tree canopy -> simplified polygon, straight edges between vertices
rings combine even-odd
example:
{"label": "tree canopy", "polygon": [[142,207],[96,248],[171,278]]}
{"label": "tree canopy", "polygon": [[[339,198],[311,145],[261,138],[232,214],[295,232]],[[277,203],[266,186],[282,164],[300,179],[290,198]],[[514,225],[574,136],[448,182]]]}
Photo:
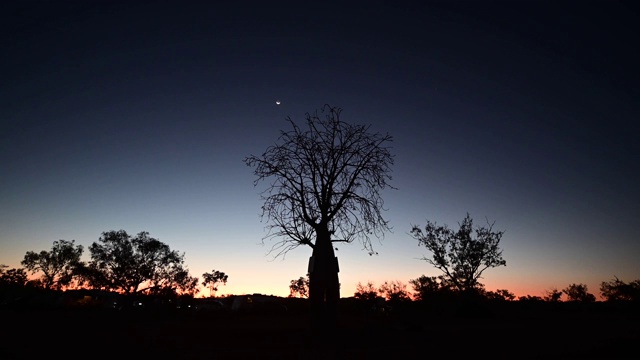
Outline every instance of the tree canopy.
{"label": "tree canopy", "polygon": [[568,296],[568,301],[591,302],[596,301],[595,295],[588,292],[588,288],[586,284],[577,284],[573,283],[575,284],[571,284],[561,291]]}
{"label": "tree canopy", "polygon": [[457,231],[450,229],[447,225],[439,226],[434,222],[428,221],[424,230],[414,225],[410,233],[418,242],[432,253],[432,257],[422,257],[425,261],[443,272],[443,279],[445,283],[451,283],[456,290],[463,291],[477,290],[482,287],[479,278],[486,269],[499,266],[506,266],[506,262],[502,257],[502,250],[498,247],[504,231],[493,231],[493,224],[474,228],[471,216],[467,213]]}
{"label": "tree canopy", "polygon": [[431,297],[449,292],[451,290],[452,284],[446,282],[443,275],[437,277],[433,276],[429,277],[425,275],[421,275],[421,276],[415,279],[408,280],[410,285],[411,285],[414,292],[413,295],[416,300],[426,300]]}
{"label": "tree canopy", "polygon": [[216,270],[212,270],[210,273],[206,272],[202,274],[203,280],[202,285],[210,289],[210,296],[213,296],[218,290],[217,284],[221,284],[226,285],[228,279],[228,275],[223,272]]}
{"label": "tree canopy", "polygon": [[101,288],[118,291],[126,294],[139,293],[155,294],[166,293],[193,293],[197,292],[198,278],[190,276],[188,270],[184,264],[184,255],[171,250],[169,246],[154,238],[150,237],[148,232],[142,231],[132,238],[125,230],[103,232],[98,242],[94,242],[89,248],[92,259],[89,263],[86,275],[90,283],[96,288]]}
{"label": "tree canopy", "polygon": [[28,279],[27,274],[24,269],[20,268],[14,268],[6,270],[9,267],[0,263],[0,287],[8,286],[19,287],[27,285]]}
{"label": "tree canopy", "polygon": [[615,277],[615,279],[601,283],[600,289],[602,297],[607,301],[640,301],[640,279],[627,283]]}
{"label": "tree canopy", "polygon": [[296,280],[291,280],[289,285],[290,293],[288,297],[308,298],[309,294],[309,277],[308,275],[304,277],[300,277]]}
{"label": "tree canopy", "polygon": [[76,273],[77,267],[82,265],[80,259],[84,250],[82,245],[74,245],[75,240],[69,241],[65,240],[54,241],[50,251],[43,250],[38,253],[32,251],[28,251],[21,262],[22,265],[33,274],[41,272],[40,282],[46,289],[59,289],[71,283]]}

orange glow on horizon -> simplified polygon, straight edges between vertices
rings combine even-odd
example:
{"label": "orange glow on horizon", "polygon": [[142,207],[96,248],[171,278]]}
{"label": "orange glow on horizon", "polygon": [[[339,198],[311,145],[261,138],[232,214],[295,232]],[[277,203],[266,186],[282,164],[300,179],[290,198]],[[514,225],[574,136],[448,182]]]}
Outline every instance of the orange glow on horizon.
{"label": "orange glow on horizon", "polygon": [[[227,285],[218,284],[218,291],[210,293],[210,289],[199,284],[197,288],[198,292],[194,294],[194,298],[215,298],[233,296],[258,294],[282,297],[287,297],[291,294],[288,285],[286,285],[270,288],[249,288],[230,283],[225,284]],[[520,283],[516,285],[498,286],[492,282],[489,285],[485,284],[485,290],[489,291],[506,290],[513,294],[517,301],[520,297],[533,296],[544,298],[547,293],[555,288],[560,291],[565,287],[558,287],[548,286],[542,289],[537,285],[528,285]],[[349,285],[341,284],[341,298],[346,298],[353,297],[356,291],[357,283]],[[77,284],[70,284],[72,285],[61,287],[62,291],[70,290],[91,289],[86,286],[77,286]],[[599,288],[596,290],[589,288],[589,292],[595,296],[597,301],[605,301],[600,293]],[[402,282],[407,285],[407,291],[412,298],[414,292],[407,280]],[[41,277],[34,274],[28,277],[28,281],[37,280]],[[385,281],[372,282],[377,289]],[[563,301],[567,296],[563,295]],[[363,281],[360,283],[364,284],[367,282]],[[115,291],[119,293],[124,293],[121,291]]]}

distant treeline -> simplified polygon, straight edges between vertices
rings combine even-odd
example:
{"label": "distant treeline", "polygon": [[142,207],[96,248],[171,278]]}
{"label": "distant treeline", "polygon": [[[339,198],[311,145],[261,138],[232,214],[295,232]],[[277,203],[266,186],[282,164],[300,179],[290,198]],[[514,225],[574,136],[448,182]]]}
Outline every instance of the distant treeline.
{"label": "distant treeline", "polygon": [[[171,249],[167,245],[143,232],[131,237],[125,230],[103,232],[101,237],[89,247],[91,261],[82,262],[83,246],[64,240],[54,241],[51,250],[38,252],[28,251],[21,262],[24,268],[10,268],[0,264],[0,304],[7,305],[22,303],[50,303],[67,301],[59,294],[75,289],[74,294],[84,294],[82,298],[73,300],[78,305],[84,301],[109,307],[112,298],[120,298],[119,306],[128,303],[134,304],[133,299],[145,298],[144,303],[176,306],[196,297],[199,285],[210,288],[209,297],[213,298],[220,284],[225,285],[230,277],[223,272],[215,270],[202,274],[203,281],[191,275],[184,262],[184,254]],[[590,292],[585,284],[569,284],[566,288],[548,290],[543,297],[529,295],[517,297],[506,289],[487,291],[478,280],[481,271],[477,271],[470,276],[446,268],[435,260],[427,262],[444,271],[441,276],[424,276],[409,280],[409,285],[399,281],[385,282],[379,286],[358,283],[353,298],[362,302],[374,304],[384,301],[385,307],[410,302],[455,302],[461,299],[470,300],[537,302],[559,303],[564,302],[596,303],[596,297]],[[615,276],[613,280],[601,282],[600,295],[605,302],[629,302],[636,303],[640,301],[640,279],[626,283]],[[309,274],[289,282],[290,298],[309,298]],[[496,251],[498,242],[494,240],[493,252],[483,251],[482,256],[489,257],[488,266],[505,264]],[[441,263],[473,264],[475,259],[450,252],[450,261]],[[465,236],[463,241],[474,246],[491,244]],[[468,233],[472,231],[471,220],[468,215],[461,228]],[[444,232],[449,229],[433,227],[430,223],[426,231]],[[429,239],[434,238],[415,231],[419,239]],[[432,252],[445,254],[448,250],[441,248]],[[41,277],[29,279],[28,272]]]}

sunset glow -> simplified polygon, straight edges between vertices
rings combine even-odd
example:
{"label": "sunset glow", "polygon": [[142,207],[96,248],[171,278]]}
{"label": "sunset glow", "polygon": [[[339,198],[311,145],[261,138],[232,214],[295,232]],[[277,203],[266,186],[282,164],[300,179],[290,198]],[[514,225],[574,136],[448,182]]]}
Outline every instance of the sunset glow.
{"label": "sunset glow", "polygon": [[[599,284],[617,277],[626,282],[640,278],[640,247],[636,226],[640,212],[639,146],[634,129],[640,116],[634,72],[640,59],[633,52],[635,19],[621,1],[556,5],[549,3],[424,2],[411,5],[329,6],[258,5],[250,11],[232,2],[153,6],[135,2],[39,2],[35,4],[12,3],[2,6],[3,62],[0,86],[0,263],[18,269],[27,251],[49,250],[56,239],[74,240],[85,248],[82,260],[89,261],[88,247],[108,230],[144,231],[183,254],[192,277],[215,269],[229,274],[228,284],[219,286],[216,296],[258,293],[288,297],[290,281],[306,275],[311,248],[303,245],[276,259],[269,252],[274,240],[262,241],[266,233],[259,194],[264,189],[241,159],[252,154],[262,154],[289,126],[287,116],[301,124],[305,115],[327,104],[341,107],[344,121],[370,125],[370,131],[393,135],[392,185],[398,189],[384,189],[384,216],[393,230],[372,241],[377,255],[369,256],[360,243],[336,243],[342,297],[353,296],[357,283],[402,281],[411,292],[409,281],[422,275],[438,276],[441,272],[419,258],[431,255],[408,234],[413,225],[424,226],[427,220],[455,227],[468,212],[479,225],[489,221],[505,233],[500,244],[507,265],[486,270],[481,280],[487,290],[506,289],[518,296],[544,296],[546,291],[583,283],[600,300]],[[209,290],[202,287],[198,296],[209,296]]]}

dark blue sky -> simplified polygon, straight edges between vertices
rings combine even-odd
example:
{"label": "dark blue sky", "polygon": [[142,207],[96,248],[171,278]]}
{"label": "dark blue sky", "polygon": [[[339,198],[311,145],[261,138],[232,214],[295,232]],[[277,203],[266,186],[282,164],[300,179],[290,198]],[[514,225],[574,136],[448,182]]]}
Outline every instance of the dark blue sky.
{"label": "dark blue sky", "polygon": [[481,225],[486,217],[506,232],[502,244],[507,267],[487,271],[484,281],[488,289],[505,288],[524,296],[583,282],[597,295],[599,284],[616,276],[626,281],[638,279],[640,247],[635,229],[640,209],[637,122],[640,117],[637,68],[640,58],[636,43],[640,14],[632,1],[564,1],[334,2],[257,2],[11,1],[0,4],[2,55],[0,59],[0,263],[16,267],[26,251],[49,249],[54,240],[67,239],[88,246],[104,231],[123,229],[133,234],[145,230],[186,255],[187,263],[196,277],[213,268],[229,273],[228,292],[262,292],[287,295],[289,280],[304,275],[310,249],[299,248],[282,261],[264,257],[271,243],[257,246],[265,233],[259,217],[260,204],[251,169],[242,164],[243,157],[263,152],[286,126],[286,116],[298,120],[326,103],[343,108],[343,120],[372,125],[372,130],[393,135],[396,160],[392,179],[398,190],[386,193],[387,216],[395,230],[379,244],[379,257],[370,257],[356,244],[340,248],[342,296],[349,296],[358,281],[404,281],[437,271],[415,258],[426,254],[407,233],[412,224],[425,225],[426,219],[455,226],[468,211]]}

